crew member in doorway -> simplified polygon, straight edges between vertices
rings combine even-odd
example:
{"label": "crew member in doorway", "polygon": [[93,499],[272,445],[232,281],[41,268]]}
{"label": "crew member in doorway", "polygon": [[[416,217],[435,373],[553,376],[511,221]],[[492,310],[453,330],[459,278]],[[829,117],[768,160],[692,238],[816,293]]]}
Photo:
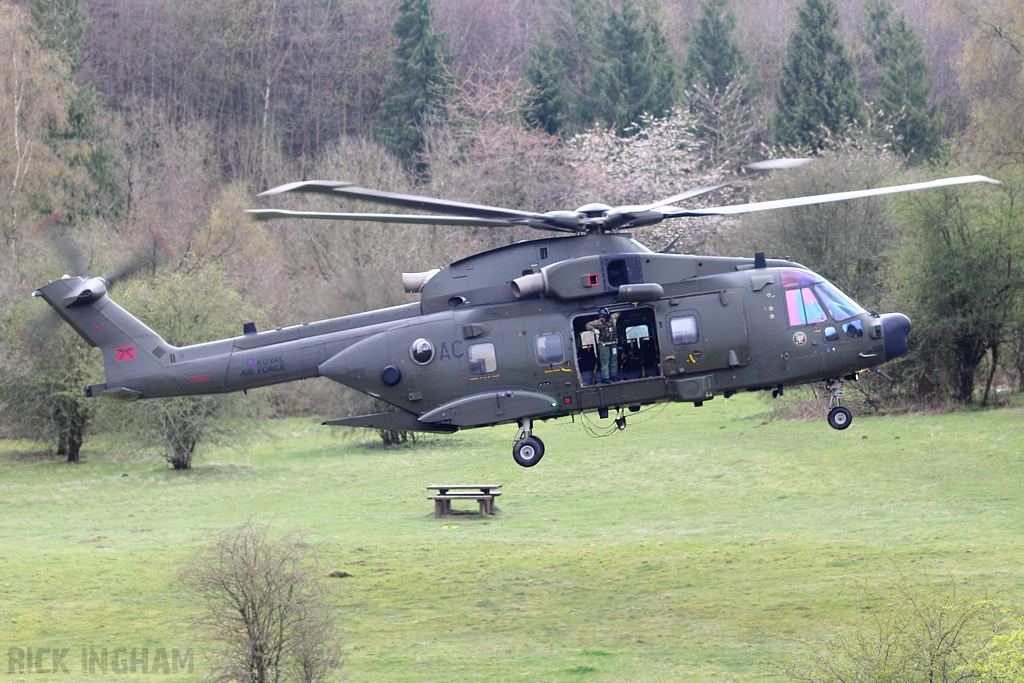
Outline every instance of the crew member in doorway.
{"label": "crew member in doorway", "polygon": [[613,317],[607,308],[600,308],[598,318],[587,323],[585,328],[596,333],[598,349],[598,362],[600,370],[600,383],[608,383],[617,379],[618,371],[618,337],[616,327],[617,314]]}

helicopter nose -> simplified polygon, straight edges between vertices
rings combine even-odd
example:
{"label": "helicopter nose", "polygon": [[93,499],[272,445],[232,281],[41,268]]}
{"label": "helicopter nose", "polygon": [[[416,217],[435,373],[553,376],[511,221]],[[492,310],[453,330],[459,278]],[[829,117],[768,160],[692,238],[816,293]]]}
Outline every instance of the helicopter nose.
{"label": "helicopter nose", "polygon": [[907,339],[912,326],[910,319],[906,315],[899,313],[890,313],[882,315],[882,323],[886,356],[889,360],[905,354],[908,350]]}

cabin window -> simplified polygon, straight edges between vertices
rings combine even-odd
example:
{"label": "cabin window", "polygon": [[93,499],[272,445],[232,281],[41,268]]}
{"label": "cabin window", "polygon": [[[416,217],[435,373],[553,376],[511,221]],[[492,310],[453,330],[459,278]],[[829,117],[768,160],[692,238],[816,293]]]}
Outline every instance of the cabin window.
{"label": "cabin window", "polygon": [[672,343],[677,346],[696,343],[699,339],[699,331],[696,316],[690,315],[686,315],[673,318],[669,321]]}
{"label": "cabin window", "polygon": [[824,322],[827,318],[821,305],[815,297],[810,287],[786,290],[786,299],[790,326],[796,326]]}
{"label": "cabin window", "polygon": [[410,355],[413,361],[420,365],[426,365],[432,360],[434,353],[434,349],[431,342],[424,338],[418,338],[413,343],[410,349]]}
{"label": "cabin window", "polygon": [[645,323],[644,325],[638,325],[627,327],[625,330],[625,337],[627,341],[636,340],[647,340],[650,336],[648,327]]}
{"label": "cabin window", "polygon": [[561,364],[564,360],[562,338],[560,334],[555,333],[537,336],[535,340],[535,347],[538,364],[545,365]]}
{"label": "cabin window", "polygon": [[474,344],[469,346],[467,352],[469,363],[470,373],[474,375],[482,375],[492,373],[497,369],[495,349],[493,343],[482,343],[480,344]]}
{"label": "cabin window", "polygon": [[832,342],[838,340],[840,337],[838,330],[833,326],[827,326],[824,330],[824,336],[826,341]]}

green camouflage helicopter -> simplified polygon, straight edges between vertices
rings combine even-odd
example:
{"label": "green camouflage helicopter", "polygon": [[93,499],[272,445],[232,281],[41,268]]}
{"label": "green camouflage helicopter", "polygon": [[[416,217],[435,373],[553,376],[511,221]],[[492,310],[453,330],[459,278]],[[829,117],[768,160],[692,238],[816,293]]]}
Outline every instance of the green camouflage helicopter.
{"label": "green camouflage helicopter", "polygon": [[[241,336],[176,348],[108,297],[109,279],[78,274],[50,282],[35,291],[89,343],[103,351],[105,382],[84,387],[87,395],[118,401],[239,391],[313,377],[326,377],[390,404],[387,412],[329,420],[326,424],[379,429],[442,432],[507,423],[519,424],[512,455],[519,466],[532,467],[544,456],[544,444],[534,433],[534,422],[594,412],[605,418],[614,410],[619,428],[642,406],[670,401],[700,404],[712,397],[823,381],[830,395],[829,425],[838,430],[848,427],[853,416],[841,403],[844,381],[905,353],[911,322],[903,313],[871,313],[817,273],[797,263],[763,257],[737,258],[654,253],[623,231],[675,218],[747,213],[994,180],[976,174],[896,186],[711,208],[687,209],[675,205],[728,184],[696,189],[644,206],[585,205],[575,210],[539,213],[383,192],[333,181],[305,181],[280,186],[261,194],[318,193],[432,213],[424,214],[300,212],[268,209],[250,211],[257,219],[299,218],[486,227],[525,226],[565,235],[523,242],[469,256],[437,270],[402,275],[406,291],[420,294],[419,302],[262,332],[245,323]],[[775,160],[747,166],[752,172],[791,167],[807,160]]]}

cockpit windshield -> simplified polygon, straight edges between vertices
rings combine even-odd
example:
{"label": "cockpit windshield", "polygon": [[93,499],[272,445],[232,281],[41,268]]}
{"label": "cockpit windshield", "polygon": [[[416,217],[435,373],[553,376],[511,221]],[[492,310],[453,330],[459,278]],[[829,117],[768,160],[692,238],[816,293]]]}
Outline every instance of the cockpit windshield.
{"label": "cockpit windshield", "polygon": [[820,300],[824,303],[832,318],[838,322],[867,312],[863,307],[836,287],[830,283],[824,281],[814,287]]}
{"label": "cockpit windshield", "polygon": [[785,291],[790,325],[794,326],[825,321],[826,319],[822,306],[835,321],[840,322],[861,314],[867,313],[865,309],[836,287],[811,271],[789,268],[782,268],[781,275]]}

